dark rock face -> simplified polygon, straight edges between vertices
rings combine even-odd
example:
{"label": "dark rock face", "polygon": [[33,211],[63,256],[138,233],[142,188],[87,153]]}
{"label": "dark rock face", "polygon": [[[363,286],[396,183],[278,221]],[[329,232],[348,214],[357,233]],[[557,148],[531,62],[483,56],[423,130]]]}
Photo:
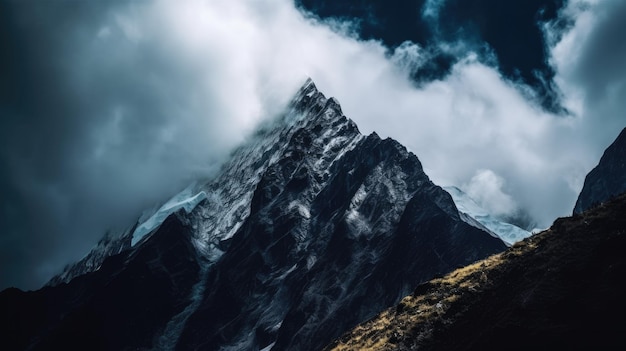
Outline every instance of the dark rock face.
{"label": "dark rock face", "polygon": [[616,139],[605,151],[598,165],[586,176],[583,188],[577,200],[573,213],[577,214],[582,212],[609,199],[626,191],[626,127]]}
{"label": "dark rock face", "polygon": [[181,339],[178,349],[218,349],[225,345],[243,349],[260,349],[274,343],[273,350],[316,350],[341,332],[395,302],[420,282],[491,253],[503,250],[502,242],[460,220],[448,194],[427,180],[417,159],[393,140],[381,140],[375,135],[365,138],[341,159],[333,164],[322,188],[313,167],[299,149],[307,140],[319,140],[319,135],[312,135],[313,127],[293,136],[299,141],[286,150],[295,160],[302,160],[287,173],[280,163],[270,168],[261,181],[252,201],[252,214],[234,237],[230,248],[211,270],[206,286],[218,287],[205,296],[201,305],[190,319]]}
{"label": "dark rock face", "polygon": [[[133,349],[137,348],[223,350],[317,350],[346,330],[394,304],[421,282],[507,248],[502,241],[462,221],[450,195],[429,180],[416,156],[392,139],[381,140],[376,134],[361,136],[355,123],[343,116],[336,99],[325,99],[310,80],[299,91],[283,117],[276,124],[261,129],[251,142],[237,150],[218,176],[197,188],[207,197],[190,212],[181,211],[169,217],[160,227],[121,253],[105,259],[100,269],[66,283],[29,293],[7,290],[0,295],[2,306],[11,306],[7,321],[20,315],[20,309],[31,308],[23,324],[16,327],[14,346],[83,346],[82,341],[95,340],[106,349]],[[85,340],[68,335],[84,327]],[[64,301],[50,311],[46,308],[54,300]]]}

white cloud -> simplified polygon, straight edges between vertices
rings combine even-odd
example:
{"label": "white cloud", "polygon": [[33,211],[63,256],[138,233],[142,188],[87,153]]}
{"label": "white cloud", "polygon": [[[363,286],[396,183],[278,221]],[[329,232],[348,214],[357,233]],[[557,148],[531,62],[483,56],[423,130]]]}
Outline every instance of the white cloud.
{"label": "white cloud", "polygon": [[[199,95],[196,101],[187,96],[180,102],[182,110],[197,105],[187,113],[211,120],[210,126],[216,128],[212,136],[229,135],[217,144],[234,145],[262,119],[272,114],[306,76],[311,76],[323,92],[339,99],[346,115],[354,119],[365,133],[374,131],[398,140],[416,153],[434,180],[441,184],[462,184],[471,180],[477,169],[489,169],[505,179],[510,189],[510,195],[532,214],[541,225],[547,226],[556,217],[569,213],[586,174],[596,159],[598,148],[590,149],[590,143],[580,141],[585,124],[577,117],[554,116],[543,111],[523,93],[528,88],[504,79],[495,68],[481,63],[471,53],[454,66],[450,77],[426,84],[418,89],[409,80],[409,74],[422,64],[425,56],[417,45],[406,42],[389,55],[386,48],[376,41],[358,41],[348,25],[327,25],[298,12],[289,0],[261,4],[254,1],[191,1],[180,3],[158,1],[152,6],[135,12],[133,21],[139,30],[176,69],[183,65],[190,76],[187,86],[176,84],[174,88]],[[554,41],[553,58],[563,73],[578,60],[575,47],[569,42],[584,43],[587,38],[581,34],[595,23],[579,10],[578,24],[559,41]],[[560,83],[569,100],[583,103],[564,81]],[[211,103],[203,103],[202,94]]]}
{"label": "white cloud", "polygon": [[492,171],[487,169],[476,170],[475,175],[470,179],[469,183],[463,185],[463,190],[472,198],[478,202],[482,207],[486,209],[492,214],[496,216],[506,216],[514,213],[518,210],[517,205],[513,198],[504,191],[505,183],[504,179]]}
{"label": "white cloud", "polygon": [[393,53],[390,58],[391,62],[396,66],[406,72],[407,76],[410,76],[416,73],[432,56],[417,44],[410,41],[405,41],[393,50]]}

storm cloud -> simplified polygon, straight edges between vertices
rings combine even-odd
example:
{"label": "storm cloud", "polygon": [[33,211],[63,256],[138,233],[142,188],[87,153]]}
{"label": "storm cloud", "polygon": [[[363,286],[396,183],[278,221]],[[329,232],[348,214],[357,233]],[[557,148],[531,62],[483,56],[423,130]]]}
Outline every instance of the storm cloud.
{"label": "storm cloud", "polygon": [[[428,175],[439,185],[456,185],[472,193],[488,208],[498,209],[503,217],[527,215],[537,227],[547,227],[556,217],[570,214],[586,173],[596,164],[603,150],[626,124],[625,108],[624,41],[620,40],[625,6],[619,1],[570,1],[558,13],[557,20],[535,23],[545,38],[545,57],[555,76],[546,78],[560,91],[559,101],[571,112],[566,115],[546,109],[534,86],[504,74],[497,53],[461,40],[443,43],[454,56],[446,75],[415,85],[414,74],[430,63],[433,48],[408,40],[391,47],[379,40],[361,37],[358,20],[319,17],[297,7],[290,1],[188,1],[179,2],[153,1],[80,2],[72,1],[8,2],[1,5],[0,154],[0,227],[0,285],[36,289],[66,264],[82,257],[107,229],[131,226],[143,210],[155,206],[195,179],[211,176],[233,147],[245,140],[258,124],[276,115],[307,76],[328,96],[337,97],[346,115],[356,121],[363,133],[373,132],[399,140],[420,158]],[[443,16],[447,8],[430,0],[431,15]]]}

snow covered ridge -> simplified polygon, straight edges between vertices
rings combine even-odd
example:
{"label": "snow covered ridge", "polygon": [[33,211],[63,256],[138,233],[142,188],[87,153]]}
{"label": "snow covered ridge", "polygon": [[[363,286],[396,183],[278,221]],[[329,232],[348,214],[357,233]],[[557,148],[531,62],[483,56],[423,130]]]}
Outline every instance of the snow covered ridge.
{"label": "snow covered ridge", "polygon": [[458,188],[453,186],[447,186],[443,187],[452,197],[460,213],[469,216],[469,220],[461,216],[467,223],[476,226],[470,219],[474,219],[481,225],[480,229],[486,229],[501,239],[509,246],[527,237],[531,236],[531,233],[512,224],[504,222],[496,218],[478,204],[468,195]]}
{"label": "snow covered ridge", "polygon": [[203,200],[207,198],[207,195],[203,190],[196,193],[193,192],[194,187],[190,186],[178,194],[173,197],[163,205],[150,217],[136,228],[132,235],[131,245],[135,246],[138,242],[155,229],[159,227],[168,216],[182,209],[187,213],[189,213]]}

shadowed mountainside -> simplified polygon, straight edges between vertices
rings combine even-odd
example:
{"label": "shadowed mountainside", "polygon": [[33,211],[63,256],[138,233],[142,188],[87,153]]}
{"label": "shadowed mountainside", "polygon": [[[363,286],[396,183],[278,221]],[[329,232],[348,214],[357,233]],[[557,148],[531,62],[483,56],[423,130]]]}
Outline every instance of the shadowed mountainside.
{"label": "shadowed mountainside", "polygon": [[622,349],[626,346],[623,336],[626,331],[626,302],[622,279],[626,274],[626,216],[626,193],[581,214],[557,219],[551,228],[519,242],[503,253],[495,255],[418,286],[412,295],[406,297],[395,307],[388,309],[369,321],[362,324],[328,346],[324,350],[473,350],[497,349],[520,350],[543,349]]}

